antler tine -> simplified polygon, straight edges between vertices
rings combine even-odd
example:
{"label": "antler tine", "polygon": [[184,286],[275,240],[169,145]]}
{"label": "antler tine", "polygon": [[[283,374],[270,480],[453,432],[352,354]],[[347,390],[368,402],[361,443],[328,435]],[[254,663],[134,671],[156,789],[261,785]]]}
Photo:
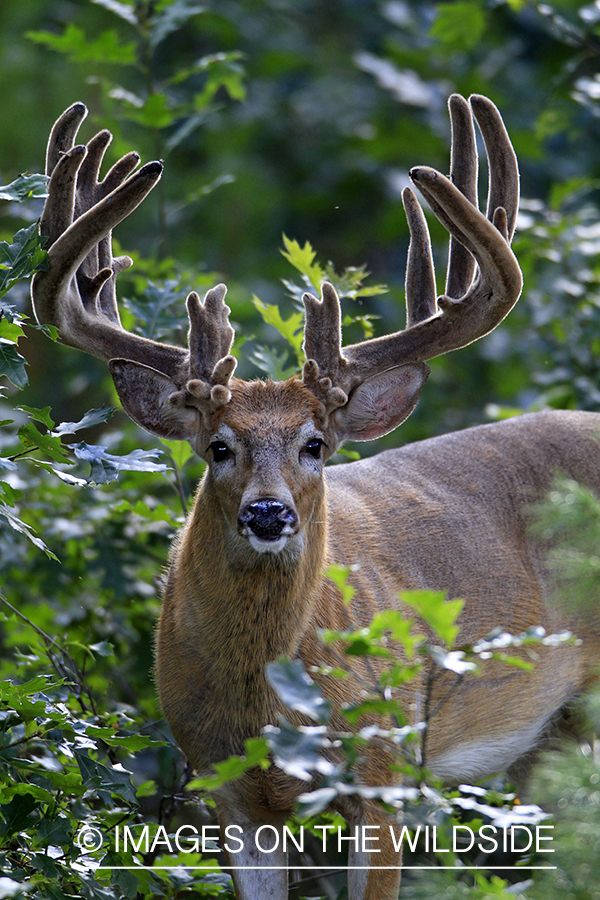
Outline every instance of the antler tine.
{"label": "antler tine", "polygon": [[82,123],[89,113],[86,107],[82,102],[77,102],[67,109],[56,121],[50,133],[46,155],[46,173],[49,177],[54,170],[61,156],[73,147],[75,138]]}
{"label": "antler tine", "polygon": [[435,279],[435,272],[428,227],[422,210],[412,189],[405,187],[402,197],[410,232],[410,241],[407,261],[405,287],[406,309],[406,325],[409,327],[432,316],[437,313],[437,303]]}
{"label": "antler tine", "polygon": [[[413,192],[408,188],[403,193],[403,201],[411,235],[407,264],[406,285],[407,328],[438,312],[435,282],[435,274],[428,227],[420,206]],[[475,133],[470,105],[461,95],[453,94],[448,101],[451,124],[451,152],[450,181],[477,207],[477,186],[478,164]],[[452,297],[461,297],[472,283],[476,262],[468,249],[451,234],[445,292]]]}
{"label": "antler tine", "polygon": [[307,359],[303,369],[303,380],[323,402],[328,410],[347,403],[346,360],[342,354],[341,311],[339,299],[335,290],[329,282],[323,282],[321,289],[321,301],[308,292],[302,297],[305,309],[305,324],[303,348]]}
{"label": "antler tine", "polygon": [[207,292],[203,304],[196,292],[191,292],[186,301],[190,323],[188,343],[190,352],[190,378],[201,384],[197,385],[188,383],[188,388],[196,397],[207,396],[209,391],[214,402],[219,398],[228,403],[229,397],[224,391],[214,391],[215,385],[226,389],[237,364],[236,359],[229,354],[236,333],[229,322],[230,309],[224,302],[227,289],[224,284],[220,284]]}
{"label": "antler tine", "polygon": [[[477,192],[478,162],[475,133],[470,105],[462,96],[453,93],[448,102],[451,124],[451,155],[450,180],[474,206],[478,207]],[[467,248],[451,234],[450,239],[448,265],[446,279],[446,294],[451,297],[461,297],[471,285],[475,271],[475,260]]]}
{"label": "antler tine", "polygon": [[489,186],[487,210],[487,218],[493,222],[497,209],[504,208],[507,220],[508,242],[512,240],[516,225],[519,201],[519,173],[517,159],[502,118],[496,106],[487,98],[481,95],[471,95],[470,104],[483,137],[488,159],[489,177]]}
{"label": "antler tine", "polygon": [[337,295],[333,287],[328,283],[323,283],[321,301],[308,292],[304,294],[302,298],[305,309],[306,322],[305,326],[303,346],[307,359],[314,359],[322,371],[334,376],[338,367],[344,363],[340,356],[341,344],[341,310]]}

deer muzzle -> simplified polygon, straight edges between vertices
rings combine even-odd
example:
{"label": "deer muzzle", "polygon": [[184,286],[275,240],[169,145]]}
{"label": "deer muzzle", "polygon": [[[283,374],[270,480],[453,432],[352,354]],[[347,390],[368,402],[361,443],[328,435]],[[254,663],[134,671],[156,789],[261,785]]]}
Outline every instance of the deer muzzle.
{"label": "deer muzzle", "polygon": [[248,539],[253,547],[260,552],[278,552],[285,544],[288,538],[297,532],[299,521],[296,511],[279,500],[272,498],[261,498],[248,504],[243,508],[238,517],[238,530],[240,534]]}

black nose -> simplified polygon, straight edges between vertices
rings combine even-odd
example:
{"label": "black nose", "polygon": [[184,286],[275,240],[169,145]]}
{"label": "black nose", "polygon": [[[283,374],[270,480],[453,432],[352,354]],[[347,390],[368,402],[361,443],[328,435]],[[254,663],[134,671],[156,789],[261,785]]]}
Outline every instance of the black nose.
{"label": "black nose", "polygon": [[240,514],[238,521],[241,529],[249,528],[256,537],[265,540],[275,540],[281,536],[286,525],[294,527],[297,522],[297,515],[295,511],[276,499],[266,498],[251,502]]}

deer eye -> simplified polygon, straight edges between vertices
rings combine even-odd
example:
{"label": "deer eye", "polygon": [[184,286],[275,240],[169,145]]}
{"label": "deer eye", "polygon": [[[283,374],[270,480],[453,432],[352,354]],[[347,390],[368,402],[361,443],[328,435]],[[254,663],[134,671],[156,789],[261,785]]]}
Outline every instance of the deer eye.
{"label": "deer eye", "polygon": [[316,459],[319,459],[321,456],[321,449],[324,445],[324,442],[320,439],[311,439],[306,445],[303,452],[307,454]]}
{"label": "deer eye", "polygon": [[229,457],[233,455],[227,445],[221,441],[213,441],[210,445],[214,462],[218,463],[226,461]]}

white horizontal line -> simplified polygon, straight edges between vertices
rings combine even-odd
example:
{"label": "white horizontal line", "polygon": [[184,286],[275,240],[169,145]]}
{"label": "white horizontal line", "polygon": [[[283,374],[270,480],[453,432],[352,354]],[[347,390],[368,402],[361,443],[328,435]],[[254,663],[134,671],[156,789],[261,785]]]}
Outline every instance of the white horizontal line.
{"label": "white horizontal line", "polygon": [[243,870],[280,870],[289,869],[293,871],[306,870],[306,871],[359,870],[456,870],[462,871],[469,870],[485,871],[489,869],[507,871],[540,870],[555,870],[558,866],[533,866],[529,865],[517,866],[393,866],[313,866],[222,866],[214,865],[190,866],[182,864],[175,866],[97,866],[94,870],[136,870],[140,869],[147,870],[211,870],[220,871]]}

